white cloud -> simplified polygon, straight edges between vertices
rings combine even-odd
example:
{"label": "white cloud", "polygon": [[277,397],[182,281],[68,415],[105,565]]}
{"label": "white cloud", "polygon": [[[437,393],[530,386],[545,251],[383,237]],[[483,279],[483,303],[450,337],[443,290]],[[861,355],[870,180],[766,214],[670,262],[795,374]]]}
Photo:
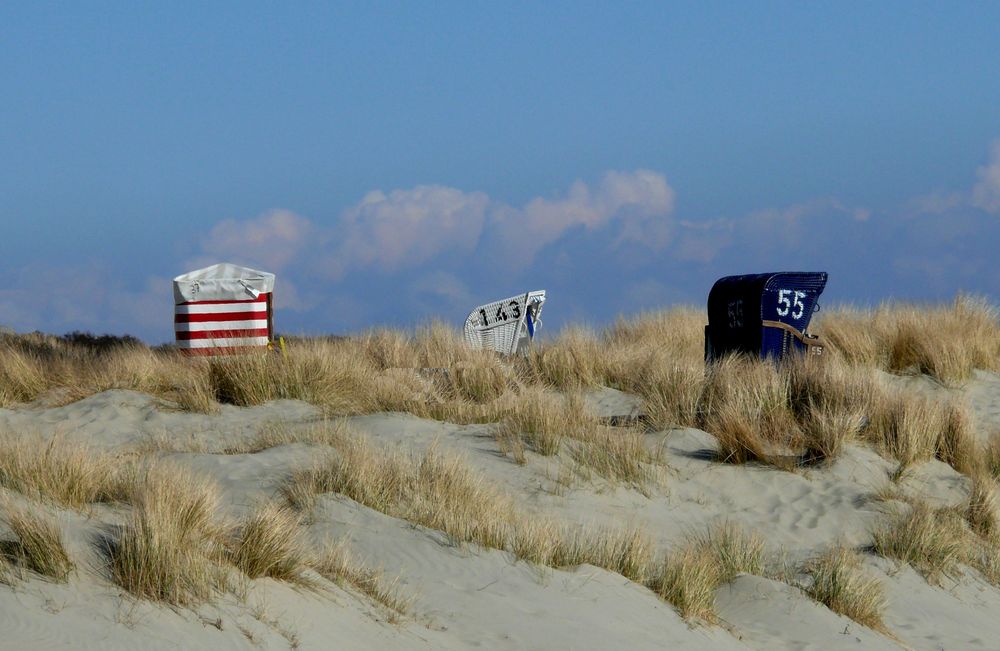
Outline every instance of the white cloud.
{"label": "white cloud", "polygon": [[972,201],[973,205],[988,212],[1000,214],[1000,141],[995,141],[992,146],[990,162],[977,170],[977,181],[972,191]]}
{"label": "white cloud", "polygon": [[580,227],[590,232],[616,223],[614,246],[636,242],[659,251],[668,243],[673,225],[669,217],[674,205],[674,192],[662,175],[645,169],[632,172],[609,172],[593,187],[578,180],[562,198],[534,198],[519,208],[497,202],[480,192],[467,192],[443,186],[426,186],[368,193],[360,202],[344,211],[333,225],[325,228],[289,211],[277,210],[249,220],[227,219],[215,225],[204,239],[201,253],[187,264],[198,267],[223,260],[258,266],[278,273],[288,266],[315,271],[325,278],[339,279],[352,271],[375,270],[386,274],[415,268],[444,253],[468,255],[480,249],[487,255],[515,255],[521,265],[530,264],[538,250]]}
{"label": "white cloud", "polygon": [[395,190],[387,194],[381,191],[370,192],[361,202],[344,212],[330,235],[336,252],[326,266],[337,276],[354,268],[374,267],[389,272],[418,265],[445,251],[471,252],[477,245],[484,226],[489,199],[485,194],[477,192],[467,193],[443,186],[419,186],[408,190]]}
{"label": "white cloud", "polygon": [[260,267],[267,271],[278,271],[297,258],[305,248],[312,246],[317,229],[311,221],[286,210],[275,210],[258,217],[246,220],[227,219],[217,223],[203,240],[202,248],[205,255],[189,263],[194,267],[217,262],[230,262]]}
{"label": "white cloud", "polygon": [[522,260],[530,261],[541,248],[557,240],[572,229],[580,227],[590,232],[617,220],[622,229],[615,241],[616,246],[626,242],[641,242],[655,249],[661,249],[668,242],[671,224],[667,219],[673,210],[675,194],[663,175],[647,170],[638,170],[633,172],[608,172],[594,189],[581,181],[574,182],[565,197],[555,199],[537,198],[530,201],[521,209],[508,208],[497,211],[495,217],[499,237],[505,249],[518,251]]}

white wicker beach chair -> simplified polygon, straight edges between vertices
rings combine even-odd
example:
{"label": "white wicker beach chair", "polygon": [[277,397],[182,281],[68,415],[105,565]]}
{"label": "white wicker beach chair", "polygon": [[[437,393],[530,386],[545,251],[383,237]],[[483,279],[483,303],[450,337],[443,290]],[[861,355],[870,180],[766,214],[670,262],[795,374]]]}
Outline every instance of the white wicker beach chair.
{"label": "white wicker beach chair", "polygon": [[546,297],[545,290],[538,290],[482,305],[472,311],[465,322],[464,331],[465,340],[471,347],[492,350],[504,354],[511,355],[525,352],[535,333],[541,326],[540,316]]}

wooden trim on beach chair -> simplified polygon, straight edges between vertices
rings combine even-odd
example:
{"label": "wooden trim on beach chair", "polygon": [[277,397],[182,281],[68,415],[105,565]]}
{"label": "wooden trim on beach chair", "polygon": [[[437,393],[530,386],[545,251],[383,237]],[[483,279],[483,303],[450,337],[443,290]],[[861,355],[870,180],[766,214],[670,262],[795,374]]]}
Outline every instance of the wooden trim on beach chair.
{"label": "wooden trim on beach chair", "polygon": [[822,355],[825,347],[825,342],[820,336],[804,334],[797,329],[790,325],[782,322],[770,320],[762,320],[761,326],[781,329],[791,334],[798,339],[800,343],[806,347],[807,354]]}

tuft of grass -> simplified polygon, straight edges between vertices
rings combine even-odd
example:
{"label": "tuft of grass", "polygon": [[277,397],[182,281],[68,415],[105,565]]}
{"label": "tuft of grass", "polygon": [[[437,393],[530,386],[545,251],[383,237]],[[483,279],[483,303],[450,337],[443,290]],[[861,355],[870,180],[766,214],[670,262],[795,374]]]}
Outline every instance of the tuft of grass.
{"label": "tuft of grass", "polygon": [[417,353],[404,333],[400,331],[387,329],[375,329],[365,334],[359,339],[358,344],[370,364],[379,371],[384,371],[391,368],[415,368],[420,365]]}
{"label": "tuft of grass", "polygon": [[57,382],[52,373],[52,363],[31,352],[20,350],[9,342],[0,342],[0,407],[8,407],[18,403],[26,403],[34,400]]}
{"label": "tuft of grass", "polygon": [[971,411],[966,403],[952,400],[944,405],[942,417],[943,421],[942,428],[935,445],[935,456],[961,473],[972,476],[978,474],[983,462],[979,450]]}
{"label": "tuft of grass", "polygon": [[243,519],[231,544],[229,555],[231,562],[251,579],[265,576],[284,581],[303,583],[302,572],[310,560],[300,534],[300,517],[286,506],[268,502],[257,507]]}
{"label": "tuft of grass", "polygon": [[489,351],[474,351],[478,353],[471,361],[460,363],[450,369],[442,389],[452,400],[467,401],[478,404],[490,403],[502,397],[509,389],[517,384],[512,369],[504,364],[498,356]]}
{"label": "tuft of grass", "polygon": [[133,465],[111,455],[97,452],[83,445],[67,441],[63,436],[55,436],[46,441],[39,435],[19,435],[7,433],[0,436],[0,485],[32,498],[50,501],[78,509],[95,502],[119,500],[123,498]]}
{"label": "tuft of grass", "polygon": [[556,455],[560,450],[563,439],[582,428],[596,425],[596,418],[588,417],[581,400],[576,394],[570,394],[568,401],[573,404],[568,404],[558,395],[542,389],[529,389],[518,395],[516,403],[509,408],[508,414],[497,434],[499,439],[519,439],[534,452],[546,456]]}
{"label": "tuft of grass", "polygon": [[816,462],[837,458],[845,444],[857,438],[863,427],[866,415],[871,413],[886,391],[872,370],[850,367],[836,357],[820,358],[802,356],[785,360],[781,366],[789,375],[789,392],[790,406],[801,427],[805,461]]}
{"label": "tuft of grass", "polygon": [[590,428],[578,431],[576,439],[570,446],[571,457],[583,468],[588,469],[612,482],[623,482],[641,490],[655,478],[650,465],[656,461],[645,448],[642,432],[635,428],[626,428],[595,425]]}
{"label": "tuft of grass", "polygon": [[859,368],[865,367],[869,368],[888,369],[888,361],[886,317],[887,306],[877,309],[863,308],[847,305],[825,310],[815,318],[813,329],[823,334],[832,355],[852,367]]}
{"label": "tuft of grass", "polygon": [[711,623],[716,620],[715,607],[715,592],[721,581],[721,572],[717,558],[711,550],[703,546],[689,545],[670,555],[659,567],[650,580],[649,587],[663,599],[676,607],[684,619],[697,619]]}
{"label": "tuft of grass", "polygon": [[4,585],[12,587],[16,584],[17,578],[15,575],[14,569],[6,555],[0,554],[0,585]]}
{"label": "tuft of grass", "polygon": [[805,459],[810,462],[819,462],[834,459],[840,456],[845,444],[854,440],[862,429],[864,422],[864,416],[860,410],[846,411],[828,411],[810,402],[802,422],[802,434]]}
{"label": "tuft of grass", "polygon": [[543,564],[559,567],[568,567],[588,564],[607,569],[638,583],[646,583],[653,568],[654,546],[647,534],[639,528],[613,528],[579,527],[571,529],[564,528],[560,531],[556,528],[554,543],[550,547],[551,554]]}
{"label": "tuft of grass", "polygon": [[542,346],[532,348],[523,362],[528,374],[536,383],[553,388],[574,390],[587,387],[599,386],[603,382],[602,361],[604,352],[596,334],[587,329],[570,327],[563,330],[558,337]]}
{"label": "tuft of grass", "polygon": [[343,440],[355,434],[347,419],[327,419],[322,422],[294,428],[282,423],[269,423],[262,427],[253,438],[229,446],[221,451],[225,454],[252,454],[278,446],[299,443],[324,447],[333,447]]}
{"label": "tuft of grass", "polygon": [[113,580],[124,589],[137,597],[179,605],[186,605],[203,601],[225,586],[225,574],[219,566],[221,530],[213,521],[218,501],[218,489],[213,483],[173,464],[161,462],[151,466],[137,477],[130,498],[133,508],[131,515],[107,548],[110,572]]}
{"label": "tuft of grass", "polygon": [[900,371],[914,368],[947,384],[956,385],[968,380],[975,368],[991,369],[996,366],[997,340],[1000,330],[996,310],[985,300],[960,294],[950,306],[922,306],[894,309],[896,328],[889,346],[889,369]]}
{"label": "tuft of grass", "polygon": [[333,342],[316,340],[312,341],[297,341],[287,348],[287,354],[265,353],[215,358],[208,360],[208,378],[216,399],[220,402],[243,406],[251,406],[278,399],[298,399],[327,408],[331,413],[342,414],[362,413],[368,410],[372,400],[371,387],[374,381],[374,370],[347,346]]}
{"label": "tuft of grass", "polygon": [[1000,478],[1000,430],[994,430],[987,441],[978,452],[978,454],[982,460],[982,464],[985,471],[995,478]]}
{"label": "tuft of grass", "polygon": [[623,482],[642,488],[653,478],[649,466],[655,461],[645,448],[641,431],[633,428],[617,428],[603,425],[587,406],[581,394],[573,392],[563,396],[538,388],[530,388],[521,391],[505,409],[506,419],[494,434],[502,450],[512,455],[517,464],[526,463],[525,448],[546,456],[556,455],[565,448],[571,457],[581,467],[613,482]]}
{"label": "tuft of grass", "polygon": [[877,405],[869,426],[865,431],[865,437],[882,455],[899,461],[901,468],[906,468],[918,462],[934,458],[938,448],[938,440],[944,428],[944,410],[940,402],[925,396],[897,390],[888,394],[885,400]]}
{"label": "tuft of grass", "polygon": [[739,356],[730,356],[710,366],[700,407],[702,428],[715,436],[718,442],[720,460],[730,463],[741,463],[756,461],[781,464],[782,455],[797,448],[800,438],[799,427],[789,406],[789,375],[768,361]]}
{"label": "tuft of grass", "polygon": [[701,397],[705,382],[705,367],[701,360],[668,359],[658,351],[638,362],[639,368],[627,382],[620,382],[626,389],[642,396],[645,414],[651,427],[656,430],[697,426]]}
{"label": "tuft of grass", "polygon": [[731,581],[740,573],[763,574],[763,540],[754,533],[747,534],[730,523],[724,523],[688,540],[678,551],[667,555],[650,574],[646,585],[662,598],[675,606],[684,618],[714,622],[716,618],[714,607],[716,591],[720,584]]}
{"label": "tuft of grass", "polygon": [[59,528],[54,522],[38,513],[30,513],[26,510],[8,505],[6,509],[7,522],[17,539],[6,551],[15,564],[58,582],[65,582],[75,566],[71,560],[63,544]]}
{"label": "tuft of grass", "polygon": [[878,554],[910,565],[932,582],[936,582],[944,575],[954,575],[965,552],[965,533],[960,515],[951,509],[936,509],[918,501],[906,514],[896,516],[889,522],[876,529],[873,536],[873,548]]}
{"label": "tuft of grass", "polygon": [[411,610],[414,597],[403,595],[399,588],[399,577],[386,581],[382,572],[365,566],[350,554],[345,543],[342,542],[336,545],[328,545],[321,550],[313,566],[319,574],[343,587],[350,586],[363,594],[373,601],[399,616],[406,616]]}
{"label": "tuft of grass", "polygon": [[726,522],[711,529],[703,536],[696,538],[697,544],[711,550],[717,560],[720,570],[720,580],[728,583],[741,573],[763,575],[764,571],[763,557],[764,551],[764,543],[762,538],[754,532],[747,533],[732,523]]}
{"label": "tuft of grass", "polygon": [[815,600],[825,605],[832,610],[874,630],[885,631],[882,615],[886,605],[884,591],[881,583],[876,579],[865,576],[860,569],[861,561],[859,555],[844,547],[840,546],[829,550],[806,564],[805,572],[813,578],[806,592]]}
{"label": "tuft of grass", "polygon": [[997,504],[995,496],[996,481],[987,476],[975,476],[972,481],[969,499],[965,511],[965,519],[972,531],[985,539],[990,539],[1000,532],[997,520]]}

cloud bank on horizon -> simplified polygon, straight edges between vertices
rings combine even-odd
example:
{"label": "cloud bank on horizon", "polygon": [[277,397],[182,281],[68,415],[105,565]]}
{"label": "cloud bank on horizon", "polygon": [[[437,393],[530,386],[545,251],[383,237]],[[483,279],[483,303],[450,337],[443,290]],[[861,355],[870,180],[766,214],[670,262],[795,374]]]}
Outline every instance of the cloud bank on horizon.
{"label": "cloud bank on horizon", "polygon": [[[1000,143],[995,142],[987,162],[975,171],[966,190],[920,196],[892,212],[877,212],[830,197],[736,216],[697,219],[677,217],[678,194],[664,174],[653,170],[610,171],[594,182],[578,181],[559,194],[512,205],[483,193],[434,184],[370,193],[326,222],[280,208],[243,219],[222,219],[198,238],[195,252],[156,274],[121,267],[110,260],[60,268],[37,263],[13,271],[12,282],[0,290],[0,321],[20,331],[64,332],[75,329],[135,334],[153,343],[172,337],[170,276],[207,264],[228,261],[277,272],[276,321],[279,331],[310,334],[351,332],[377,325],[408,326],[437,317],[458,324],[475,303],[528,289],[545,288],[550,291],[549,324],[557,326],[570,321],[599,325],[625,314],[683,303],[703,304],[713,280],[726,274],[785,269],[824,270],[831,272],[827,301],[869,303],[892,297],[916,300],[942,300],[962,291],[1000,297],[1000,274],[994,261],[1000,237]],[[920,288],[901,296],[897,287]]]}

